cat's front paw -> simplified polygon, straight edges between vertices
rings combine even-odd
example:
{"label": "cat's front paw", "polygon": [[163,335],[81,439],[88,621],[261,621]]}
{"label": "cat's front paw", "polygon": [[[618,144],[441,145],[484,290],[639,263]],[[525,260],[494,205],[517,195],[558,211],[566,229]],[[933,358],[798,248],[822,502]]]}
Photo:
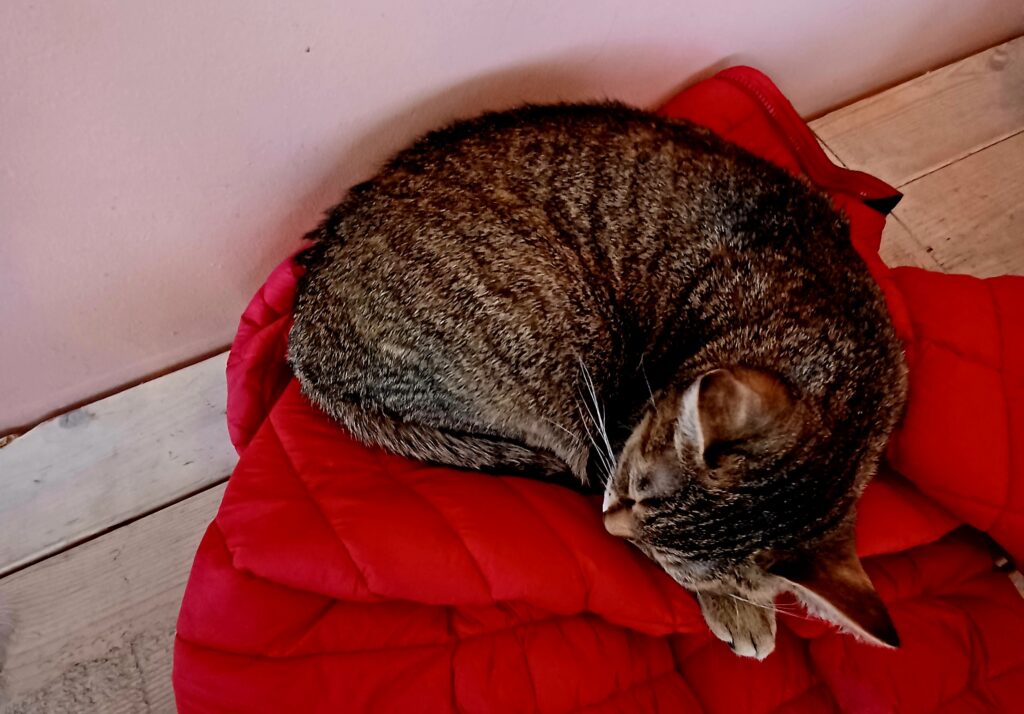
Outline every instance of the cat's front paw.
{"label": "cat's front paw", "polygon": [[703,593],[697,593],[705,620],[714,635],[729,645],[736,654],[762,660],[775,649],[776,623],[774,607],[771,601],[756,604],[727,595]]}

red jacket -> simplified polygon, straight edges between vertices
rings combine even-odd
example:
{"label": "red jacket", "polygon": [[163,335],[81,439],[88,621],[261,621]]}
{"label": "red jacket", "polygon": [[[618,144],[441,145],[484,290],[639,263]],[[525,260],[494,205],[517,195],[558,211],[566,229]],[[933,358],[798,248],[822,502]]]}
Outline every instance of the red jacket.
{"label": "red jacket", "polygon": [[869,647],[819,621],[781,615],[776,651],[762,662],[739,658],[709,634],[692,597],[632,547],[602,530],[599,501],[547,484],[511,477],[485,476],[418,464],[356,444],[302,397],[283,359],[298,268],[288,260],[274,271],[244,313],[228,364],[229,424],[240,458],[217,516],[199,547],[179,618],[173,683],[181,712],[528,712],[1011,711],[1024,705],[1024,602],[1004,574],[994,570],[988,542],[960,525],[981,529],[1024,563],[1024,278],[986,280],[885,267],[876,256],[885,213],[898,194],[878,179],[831,165],[793,109],[766,77],[748,68],[734,68],[680,93],[663,112],[689,118],[821,185],[851,218],[853,240],[882,286],[907,354],[911,377],[909,410],[889,449],[889,463],[860,501],[857,548],[901,635],[898,652]]}

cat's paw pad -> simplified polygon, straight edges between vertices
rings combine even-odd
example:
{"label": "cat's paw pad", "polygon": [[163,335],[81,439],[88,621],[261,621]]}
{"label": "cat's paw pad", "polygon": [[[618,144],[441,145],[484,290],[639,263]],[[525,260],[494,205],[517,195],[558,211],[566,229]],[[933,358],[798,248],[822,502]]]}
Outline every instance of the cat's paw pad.
{"label": "cat's paw pad", "polygon": [[770,602],[763,605],[752,604],[726,596],[700,594],[699,598],[705,619],[712,633],[727,644],[738,655],[763,660],[775,649],[776,629],[775,613]]}
{"label": "cat's paw pad", "polygon": [[732,641],[727,641],[731,649],[738,655],[762,660],[774,651],[775,645],[775,631],[766,629],[741,629],[737,632],[732,633]]}

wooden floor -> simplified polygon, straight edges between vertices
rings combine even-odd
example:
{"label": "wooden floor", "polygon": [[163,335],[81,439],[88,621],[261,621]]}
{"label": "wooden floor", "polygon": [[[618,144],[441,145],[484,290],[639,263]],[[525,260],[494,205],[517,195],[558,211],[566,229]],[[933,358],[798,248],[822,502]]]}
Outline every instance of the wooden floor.
{"label": "wooden floor", "polygon": [[[224,482],[236,461],[224,425],[224,358],[223,354],[51,420],[0,447],[0,599],[13,611],[16,628],[3,674],[7,699],[0,712],[166,712],[174,709],[170,683],[171,647],[177,610],[195,548],[222,495]],[[906,194],[887,225],[881,251],[888,262],[984,276],[1024,271],[1024,38],[1017,39],[815,120],[811,126],[837,162],[876,174]]]}

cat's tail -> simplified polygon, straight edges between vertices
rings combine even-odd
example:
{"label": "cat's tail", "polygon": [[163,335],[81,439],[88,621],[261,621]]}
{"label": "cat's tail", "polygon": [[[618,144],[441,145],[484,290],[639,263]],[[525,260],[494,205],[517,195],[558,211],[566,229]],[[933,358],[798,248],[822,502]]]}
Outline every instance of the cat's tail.
{"label": "cat's tail", "polygon": [[436,464],[497,474],[526,476],[578,488],[583,486],[564,461],[549,451],[490,435],[458,433],[413,422],[401,421],[351,405],[333,403],[329,412],[339,421],[361,442],[379,446],[395,454]]}

